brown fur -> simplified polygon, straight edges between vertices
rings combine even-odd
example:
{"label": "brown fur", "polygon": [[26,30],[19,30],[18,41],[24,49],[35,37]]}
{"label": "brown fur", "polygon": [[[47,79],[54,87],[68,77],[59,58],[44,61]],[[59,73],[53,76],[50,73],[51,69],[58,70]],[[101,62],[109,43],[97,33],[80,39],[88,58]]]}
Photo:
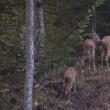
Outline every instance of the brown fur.
{"label": "brown fur", "polygon": [[72,67],[68,67],[64,72],[64,83],[65,91],[65,95],[68,95],[69,97],[69,101],[70,99],[70,93],[73,86],[74,84],[74,92],[76,95],[76,83],[75,85],[76,81],[76,77],[78,76],[78,73],[80,73],[82,69],[82,68],[83,67],[79,66],[76,65]]}
{"label": "brown fur", "polygon": [[109,71],[110,67],[109,69],[109,64],[108,60],[110,56],[110,36],[105,36],[102,40],[102,51],[101,55],[102,59],[101,58],[102,62],[102,65],[101,63],[103,69],[103,60],[105,56],[106,64]]}
{"label": "brown fur", "polygon": [[95,52],[96,44],[94,40],[92,39],[86,39],[83,44],[84,60],[84,64],[86,59],[87,61],[88,59],[89,65],[90,67],[92,63],[93,66],[95,71]]}

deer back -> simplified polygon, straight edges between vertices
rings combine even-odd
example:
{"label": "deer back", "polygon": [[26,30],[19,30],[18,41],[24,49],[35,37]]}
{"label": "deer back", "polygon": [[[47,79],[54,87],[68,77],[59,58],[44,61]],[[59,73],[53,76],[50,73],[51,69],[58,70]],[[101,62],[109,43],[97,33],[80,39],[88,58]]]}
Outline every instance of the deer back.
{"label": "deer back", "polygon": [[65,93],[66,95],[70,93],[72,87],[76,77],[77,73],[77,72],[74,67],[69,67],[65,70],[64,75],[64,81]]}
{"label": "deer back", "polygon": [[102,40],[102,51],[103,49],[102,53],[103,51],[105,55],[108,54],[110,55],[110,36],[105,36]]}
{"label": "deer back", "polygon": [[72,81],[74,79],[77,73],[77,72],[74,67],[69,67],[65,70],[64,75],[64,77],[69,77]]}
{"label": "deer back", "polygon": [[84,42],[83,47],[84,55],[87,56],[89,55],[94,54],[95,49],[96,45],[93,39],[86,39]]}

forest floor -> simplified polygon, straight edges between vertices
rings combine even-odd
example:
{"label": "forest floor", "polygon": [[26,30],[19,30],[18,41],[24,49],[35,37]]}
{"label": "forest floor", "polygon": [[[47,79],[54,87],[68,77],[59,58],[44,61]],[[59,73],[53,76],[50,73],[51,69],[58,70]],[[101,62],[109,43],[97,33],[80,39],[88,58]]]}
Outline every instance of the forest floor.
{"label": "forest floor", "polygon": [[[77,94],[74,94],[74,90],[71,91],[71,102],[68,102],[68,98],[64,96],[63,91],[63,77],[60,75],[56,77],[55,74],[49,76],[48,80],[42,82],[42,81],[36,83],[36,80],[34,83],[33,106],[33,110],[110,110],[110,71],[106,70],[97,69],[97,71],[91,71],[89,70],[84,72],[83,77],[81,76],[80,75],[77,79],[76,86],[77,84],[76,91],[77,89]],[[5,82],[1,81],[0,84],[0,110],[23,110],[22,105],[23,107],[23,95],[24,81],[21,77],[21,81],[15,82]]]}

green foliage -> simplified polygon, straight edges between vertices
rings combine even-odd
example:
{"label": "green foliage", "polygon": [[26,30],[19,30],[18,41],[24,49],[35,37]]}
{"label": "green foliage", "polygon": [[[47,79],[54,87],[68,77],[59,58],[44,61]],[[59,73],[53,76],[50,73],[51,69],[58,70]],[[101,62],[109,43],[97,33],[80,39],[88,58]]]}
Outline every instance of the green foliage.
{"label": "green foliage", "polygon": [[[91,21],[93,19],[95,18],[93,18],[95,13],[96,13],[96,8],[103,5],[107,0],[96,0],[96,2],[94,2],[88,10],[86,14],[85,15],[85,19],[82,21],[78,23],[80,24],[78,24],[80,28],[79,31],[80,29],[82,33],[83,32],[88,31],[85,29],[89,28],[87,27],[92,24]],[[92,26],[91,25],[91,27],[92,27]],[[90,30],[89,31],[90,33]],[[87,33],[88,32],[86,32],[86,33]]]}
{"label": "green foliage", "polygon": [[[96,12],[97,24],[97,32],[101,34],[101,35],[105,35],[110,33],[110,14],[109,10],[110,0],[44,0],[44,13],[46,29],[45,46],[45,54],[46,56],[42,64],[39,60],[36,63],[35,73],[37,73],[37,79],[44,70],[47,72],[51,69],[53,69],[52,74],[48,76],[50,80],[56,80],[61,77],[66,67],[70,66],[74,64],[81,59],[82,55],[82,44],[84,39],[91,37],[91,24],[94,15]],[[20,43],[20,35],[19,35],[22,30],[22,26],[25,26],[25,0],[0,0],[0,80],[11,81],[15,86],[15,81],[21,81],[23,74],[25,66],[25,49],[26,48],[22,49]],[[109,103],[109,83],[110,80],[108,73],[107,74],[108,76],[102,76],[103,80],[98,77],[98,79],[93,81],[89,80],[86,82],[78,81],[77,83],[78,95],[83,99],[80,99],[86,101],[85,105],[87,106],[87,109],[95,110],[96,103],[94,106],[94,102],[100,102],[98,103],[99,109],[103,105]],[[57,92],[53,90],[45,88],[46,90],[41,91],[35,95],[38,101],[38,104],[41,104],[41,107],[44,107],[44,109],[50,109],[50,106],[46,103],[52,104],[53,109],[67,109],[70,105],[65,102],[67,101],[60,101],[60,99],[56,98]],[[21,103],[19,104],[22,94],[21,95],[19,91],[19,97],[12,93],[14,91],[10,88],[11,93],[0,93],[0,110],[19,110]],[[88,77],[95,77],[99,73],[93,73],[86,71],[88,72],[83,76]],[[12,101],[13,97],[18,101],[15,107]],[[4,78],[5,73],[8,76]],[[94,97],[94,93],[98,98]],[[89,102],[91,106],[88,108]],[[103,98],[99,101],[100,97]],[[106,84],[103,87],[102,84]],[[70,109],[74,109],[71,106]],[[97,71],[100,73],[102,71]],[[92,86],[92,91],[90,90]],[[104,94],[102,94],[102,89]],[[96,95],[99,94],[99,96]],[[25,34],[24,30],[23,31]]]}
{"label": "green foliage", "polygon": [[105,0],[107,1],[102,5],[99,6],[99,8],[98,6],[96,11],[97,15],[97,31],[101,36],[102,37],[106,35],[109,35],[110,33],[110,29],[109,31],[110,25],[110,18],[109,20],[110,16],[109,10],[110,2],[109,0]]}
{"label": "green foliage", "polygon": [[1,6],[0,11],[0,54],[1,52],[0,57],[0,74],[7,74],[11,73],[11,74],[16,72],[19,71],[18,68],[21,69],[21,68],[24,64],[25,59],[23,50],[20,47],[20,42],[17,29],[19,25],[20,26],[24,25],[24,17],[25,19],[24,14],[25,10],[23,9],[24,7],[24,5],[22,5],[18,7],[18,5],[22,4],[25,2],[20,3],[20,1],[18,2],[15,0],[3,0],[5,1],[0,1],[0,8]]}
{"label": "green foliage", "polygon": [[[36,63],[36,71],[37,73],[41,73],[42,69],[43,68],[48,71],[48,70],[51,66],[52,65],[60,71],[61,70],[57,68],[59,68],[72,65],[76,62],[77,59],[82,56],[82,44],[84,39],[87,38],[91,37],[89,33],[91,33],[91,23],[95,11],[103,10],[104,6],[106,9],[108,1],[107,3],[106,1],[108,0],[90,0],[92,1],[84,0],[58,0],[60,1],[54,0],[45,0],[44,6],[45,6],[44,10],[46,30],[45,46],[46,56],[44,63],[45,64],[41,64],[40,61]],[[19,71],[23,69],[20,69],[23,68],[25,63],[25,49],[23,50],[21,49],[20,44],[20,37],[19,35],[22,28],[25,24],[25,1],[8,0],[3,0],[5,1],[0,1],[0,31],[0,61],[0,71],[8,69],[7,70],[9,73],[9,69],[14,71],[10,71],[12,73],[18,69],[15,69],[20,67]],[[104,18],[103,14],[97,17],[99,27],[104,27],[104,28],[109,27],[109,20],[106,22],[102,22],[103,17]],[[109,33],[109,28],[105,30]],[[101,33],[103,28],[100,28]]]}

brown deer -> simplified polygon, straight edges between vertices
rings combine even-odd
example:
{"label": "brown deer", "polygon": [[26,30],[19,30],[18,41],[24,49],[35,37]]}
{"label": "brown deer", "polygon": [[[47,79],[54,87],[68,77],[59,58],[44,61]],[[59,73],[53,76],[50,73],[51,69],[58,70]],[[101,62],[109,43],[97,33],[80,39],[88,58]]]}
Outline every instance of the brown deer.
{"label": "brown deer", "polygon": [[78,75],[78,73],[82,73],[83,71],[84,66],[82,65],[83,66],[78,65],[80,66],[76,65],[72,67],[68,67],[64,72],[64,83],[65,95],[68,96],[69,100],[70,103],[70,93],[73,86],[74,86],[74,92],[76,95],[76,78]]}
{"label": "brown deer", "polygon": [[105,56],[105,59],[108,71],[110,69],[108,59],[109,61],[110,53],[110,36],[105,36],[102,40],[102,47],[101,60],[101,65],[103,69],[103,60]]}
{"label": "brown deer", "polygon": [[83,44],[83,48],[84,60],[84,64],[85,66],[85,61],[88,61],[89,65],[89,69],[92,65],[93,67],[93,69],[96,70],[95,63],[95,52],[96,44],[100,43],[101,41],[101,40],[97,34],[95,34],[93,35],[95,36],[90,39],[86,39]]}

